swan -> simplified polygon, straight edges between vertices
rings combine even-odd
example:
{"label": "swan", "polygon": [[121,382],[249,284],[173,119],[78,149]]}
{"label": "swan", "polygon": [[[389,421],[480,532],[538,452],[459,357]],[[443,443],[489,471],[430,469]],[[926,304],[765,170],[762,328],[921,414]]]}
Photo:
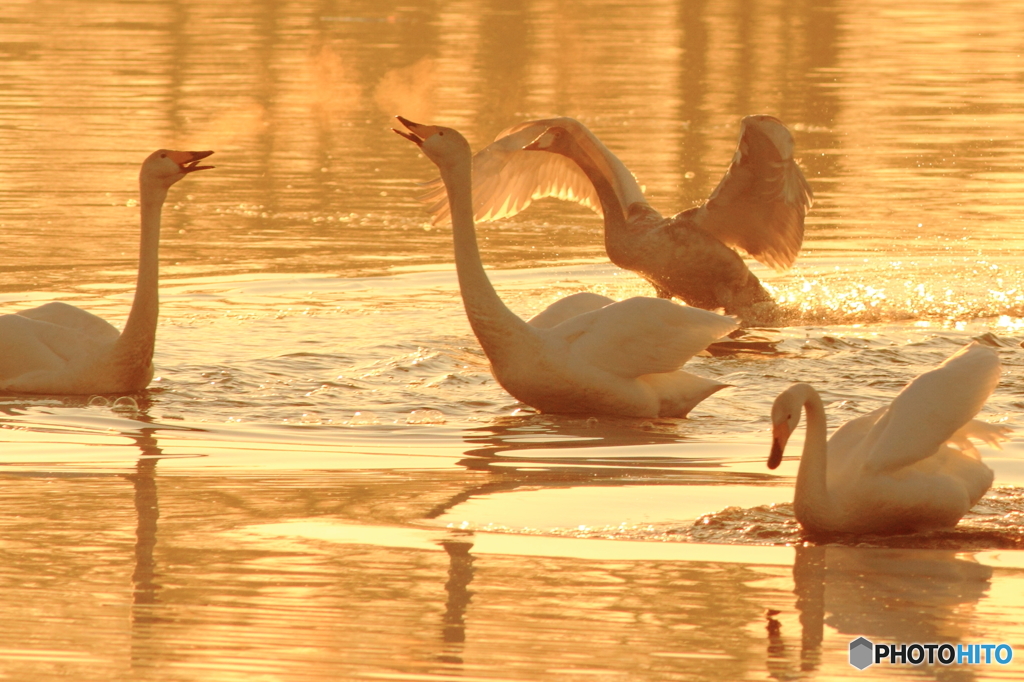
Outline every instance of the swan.
{"label": "swan", "polygon": [[[745,326],[777,324],[780,316],[777,304],[733,248],[740,248],[763,263],[779,270],[791,267],[802,245],[805,215],[812,203],[813,193],[793,156],[794,141],[788,129],[775,117],[756,114],[742,119],[738,146],[726,174],[705,204],[665,218],[648,203],[639,184],[623,163],[585,125],[569,117],[530,120],[500,133],[496,141],[476,154],[473,161],[474,209],[477,220],[492,220],[517,214],[535,199],[551,196],[578,202],[604,214],[605,247],[610,260],[618,266],[638,273],[653,285],[659,298],[678,297],[688,304],[741,317]],[[576,142],[572,155],[541,157],[524,152],[524,148],[553,127]],[[434,179],[420,199],[429,206],[436,224],[450,219],[442,181]],[[593,185],[595,173],[603,176],[614,189],[620,209],[604,211]],[[578,164],[585,159],[592,168],[589,174]]]}
{"label": "swan", "polygon": [[637,417],[684,416],[699,402],[727,385],[679,370],[690,357],[737,327],[737,320],[704,310],[681,306],[664,299],[637,297],[617,302],[595,294],[581,293],[560,300],[534,318],[531,325],[510,311],[497,295],[484,270],[476,240],[472,206],[472,154],[467,140],[452,128],[414,123],[400,116],[396,119],[409,131],[394,131],[417,145],[439,169],[450,201],[456,270],[464,306],[470,324],[489,361],[496,380],[513,397],[546,413],[597,413]]}
{"label": "swan", "polygon": [[38,307],[0,316],[0,392],[43,394],[92,394],[133,392],[146,388],[154,373],[152,361],[158,314],[158,253],[161,213],[169,188],[189,173],[214,167],[198,165],[199,161],[211,155],[212,151],[191,152],[159,150],[146,157],[139,174],[141,229],[138,280],[132,307],[122,332],[98,316],[66,303],[52,302]]}
{"label": "swan", "polygon": [[826,441],[826,420],[822,401],[816,390],[806,383],[796,383],[779,394],[772,407],[773,443],[768,465],[772,470],[780,464],[787,440],[799,422],[801,410],[806,410],[807,434],[795,485],[794,510],[798,521],[808,532],[838,532],[862,534],[887,534],[953,527],[987,491],[993,480],[993,471],[981,461],[980,454],[968,438],[977,438],[995,446],[1006,437],[1010,429],[973,419],[999,382],[1000,362],[994,350],[973,342],[938,366],[909,382],[891,404],[845,423]]}

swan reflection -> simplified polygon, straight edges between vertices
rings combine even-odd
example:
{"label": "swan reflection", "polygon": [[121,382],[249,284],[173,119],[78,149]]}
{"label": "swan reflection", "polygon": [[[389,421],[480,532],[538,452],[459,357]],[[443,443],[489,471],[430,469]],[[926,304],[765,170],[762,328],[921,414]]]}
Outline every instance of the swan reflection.
{"label": "swan reflection", "polygon": [[[822,666],[822,646],[825,625],[851,640],[859,636],[898,643],[961,642],[972,638],[972,631],[960,612],[963,606],[977,604],[990,589],[993,569],[968,558],[954,550],[871,548],[836,546],[797,546],[793,571],[794,591],[801,630],[799,666],[802,671],[813,671]],[[772,626],[773,614],[769,614],[768,666],[776,679],[787,678],[793,662],[785,650],[785,636]]]}
{"label": "swan reflection", "polygon": [[445,663],[462,664],[462,646],[466,639],[466,612],[473,594],[468,587],[474,576],[474,556],[469,552],[474,543],[465,539],[447,538],[440,543],[449,557],[448,579],[445,584],[446,600],[441,639],[444,646],[443,652],[438,659]]}

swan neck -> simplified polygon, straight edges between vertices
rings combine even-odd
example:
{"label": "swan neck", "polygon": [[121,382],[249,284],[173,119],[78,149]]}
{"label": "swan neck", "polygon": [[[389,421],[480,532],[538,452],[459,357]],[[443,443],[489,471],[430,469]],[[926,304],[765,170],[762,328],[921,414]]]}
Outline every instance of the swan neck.
{"label": "swan neck", "polygon": [[154,347],[159,309],[158,279],[159,259],[159,245],[162,207],[166,199],[168,189],[158,186],[148,186],[140,182],[140,202],[141,232],[137,284],[131,310],[117,345],[122,360],[135,369],[144,370],[151,365]]}
{"label": "swan neck", "polygon": [[508,341],[513,340],[507,336],[510,331],[524,331],[527,324],[506,307],[494,289],[482,264],[475,231],[472,200],[472,172],[471,157],[464,162],[450,167],[441,168],[441,176],[446,188],[451,211],[455,263],[462,297],[467,316],[475,334],[489,357]]}
{"label": "swan neck", "polygon": [[807,527],[818,528],[828,528],[824,517],[831,511],[827,486],[827,422],[823,403],[817,391],[807,385],[803,385],[802,396],[806,419],[806,436],[797,476],[794,498],[794,507],[797,518]]}
{"label": "swan neck", "polygon": [[[625,216],[627,208],[613,186],[609,169],[601,167],[594,157],[601,158],[601,152],[588,137],[582,137],[572,136],[568,144],[569,158],[575,162],[592,183],[600,201],[605,221],[606,227],[624,227],[626,222]],[[612,155],[612,159],[619,160]]]}

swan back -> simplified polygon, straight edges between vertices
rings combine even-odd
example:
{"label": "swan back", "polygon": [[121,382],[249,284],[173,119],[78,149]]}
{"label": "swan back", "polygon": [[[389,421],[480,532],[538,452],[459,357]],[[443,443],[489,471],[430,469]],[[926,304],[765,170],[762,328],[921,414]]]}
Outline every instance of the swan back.
{"label": "swan back", "polygon": [[549,334],[559,336],[571,345],[573,356],[588,365],[623,378],[635,378],[643,375],[673,372],[681,367],[691,358],[712,343],[737,328],[738,323],[735,318],[696,308],[679,305],[665,299],[633,297],[572,318],[552,328]]}

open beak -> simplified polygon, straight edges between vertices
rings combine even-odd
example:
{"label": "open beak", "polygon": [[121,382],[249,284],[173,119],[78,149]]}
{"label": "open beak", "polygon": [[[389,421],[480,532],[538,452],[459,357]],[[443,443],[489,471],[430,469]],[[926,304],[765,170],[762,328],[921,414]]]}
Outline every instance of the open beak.
{"label": "open beak", "polygon": [[411,121],[401,116],[396,116],[396,119],[410,132],[407,132],[392,128],[394,132],[420,146],[421,146],[426,139],[437,132],[436,126],[420,124]]}
{"label": "open beak", "polygon": [[199,161],[212,155],[214,151],[182,152],[168,152],[169,159],[170,158],[180,166],[183,173],[190,173],[195,171],[211,169],[215,166],[198,165]]}
{"label": "open beak", "polygon": [[774,470],[780,465],[783,458],[783,453],[791,433],[786,423],[773,426],[773,439],[772,446],[767,465],[769,469]]}
{"label": "open beak", "polygon": [[552,143],[553,134],[551,129],[548,129],[530,143],[523,147],[523,150],[536,150],[543,151],[550,147]]}

